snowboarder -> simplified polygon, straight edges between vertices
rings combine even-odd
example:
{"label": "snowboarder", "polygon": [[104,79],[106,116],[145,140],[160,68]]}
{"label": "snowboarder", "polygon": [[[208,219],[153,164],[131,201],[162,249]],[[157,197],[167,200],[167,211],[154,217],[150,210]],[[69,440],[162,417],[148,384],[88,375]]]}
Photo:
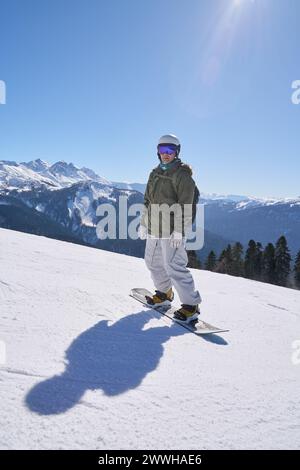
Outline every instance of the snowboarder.
{"label": "snowboarder", "polygon": [[[198,306],[201,301],[201,296],[195,288],[193,277],[187,266],[188,259],[185,247],[186,228],[190,226],[192,222],[191,211],[184,211],[187,204],[190,210],[194,201],[195,183],[192,177],[192,169],[180,161],[179,156],[181,145],[179,139],[174,135],[170,134],[160,137],[157,147],[157,153],[160,163],[150,174],[146,189],[144,200],[145,209],[142,215],[139,230],[139,238],[146,239],[145,260],[146,265],[150,271],[155,288],[155,294],[151,297],[147,297],[148,304],[154,306],[169,304],[174,299],[173,285],[178,293],[182,306],[174,313],[174,318],[179,321],[188,323],[197,320],[200,312]],[[157,216],[153,215],[155,206],[164,204],[169,210]],[[182,210],[171,212],[170,207],[174,204]],[[168,231],[162,221],[166,219],[166,212],[168,213]]]}

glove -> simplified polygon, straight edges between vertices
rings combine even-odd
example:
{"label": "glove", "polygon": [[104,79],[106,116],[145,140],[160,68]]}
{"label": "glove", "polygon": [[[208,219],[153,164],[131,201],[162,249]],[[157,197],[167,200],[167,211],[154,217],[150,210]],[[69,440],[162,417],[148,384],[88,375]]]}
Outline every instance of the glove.
{"label": "glove", "polygon": [[147,228],[143,225],[140,225],[138,231],[138,235],[141,240],[143,240],[147,239],[148,232]]}
{"label": "glove", "polygon": [[183,237],[182,233],[176,232],[175,231],[171,234],[170,239],[170,244],[172,248],[179,248],[180,246],[183,242]]}

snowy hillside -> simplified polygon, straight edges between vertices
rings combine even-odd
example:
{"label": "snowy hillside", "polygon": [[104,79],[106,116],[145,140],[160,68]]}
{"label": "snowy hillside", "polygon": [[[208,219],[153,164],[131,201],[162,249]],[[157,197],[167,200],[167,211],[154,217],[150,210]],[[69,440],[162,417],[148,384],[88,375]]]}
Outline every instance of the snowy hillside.
{"label": "snowy hillside", "polygon": [[244,279],[202,271],[193,271],[197,285],[203,298],[202,315],[208,322],[231,329],[229,333],[199,338],[178,325],[145,308],[127,295],[133,286],[153,288],[144,260],[0,228],[0,346],[1,416],[0,449],[43,449],[151,449],[298,448],[300,439],[300,409],[299,404],[300,366],[292,363],[293,342],[300,339],[300,292]]}

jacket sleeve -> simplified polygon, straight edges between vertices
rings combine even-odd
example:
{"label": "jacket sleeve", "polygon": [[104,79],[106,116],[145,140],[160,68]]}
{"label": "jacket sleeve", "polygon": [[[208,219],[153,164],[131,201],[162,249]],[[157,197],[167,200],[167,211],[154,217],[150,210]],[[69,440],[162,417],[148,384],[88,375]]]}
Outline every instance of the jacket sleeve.
{"label": "jacket sleeve", "polygon": [[192,224],[192,204],[194,199],[195,183],[189,171],[182,171],[177,183],[177,192],[178,206],[175,212],[174,217],[174,231],[180,232],[184,235]]}
{"label": "jacket sleeve", "polygon": [[148,212],[148,208],[150,204],[149,188],[150,186],[150,176],[147,184],[146,189],[144,196],[144,207],[140,220],[140,224],[146,227],[148,226],[148,216],[147,218]]}

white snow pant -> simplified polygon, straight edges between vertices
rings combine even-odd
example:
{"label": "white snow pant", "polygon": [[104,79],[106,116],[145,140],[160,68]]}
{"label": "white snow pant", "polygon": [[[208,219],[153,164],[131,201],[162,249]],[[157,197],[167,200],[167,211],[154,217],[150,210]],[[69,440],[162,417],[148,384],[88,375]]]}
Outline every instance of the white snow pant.
{"label": "white snow pant", "polygon": [[184,244],[183,243],[177,248],[172,248],[169,239],[157,238],[147,238],[145,253],[145,261],[146,265],[150,271],[153,282],[156,290],[166,293],[174,285],[182,304],[195,305],[201,303],[201,297],[199,293],[195,288],[194,280],[191,273],[187,267],[188,259]]}

